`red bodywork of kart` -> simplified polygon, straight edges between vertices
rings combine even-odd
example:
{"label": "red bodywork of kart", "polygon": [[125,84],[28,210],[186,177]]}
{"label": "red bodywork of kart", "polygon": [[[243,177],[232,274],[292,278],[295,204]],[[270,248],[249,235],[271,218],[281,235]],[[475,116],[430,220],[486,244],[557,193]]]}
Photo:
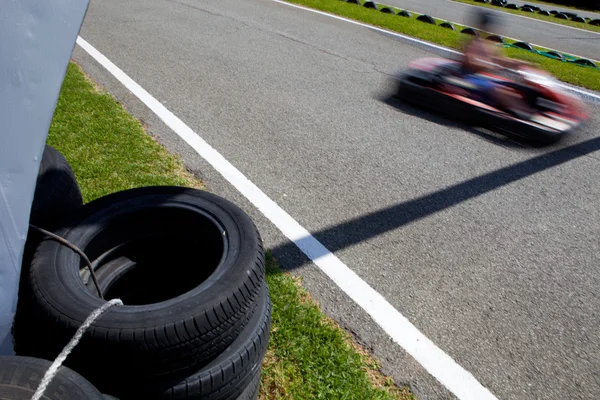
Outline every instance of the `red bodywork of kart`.
{"label": "red bodywork of kart", "polygon": [[504,131],[548,142],[558,140],[562,135],[575,129],[589,117],[582,101],[569,93],[550,75],[545,72],[529,67],[511,73],[519,79],[515,79],[501,74],[482,74],[497,84],[507,86],[531,100],[536,111],[529,119],[520,119],[507,112],[474,97],[466,81],[461,82],[460,66],[457,61],[434,57],[416,60],[409,64],[409,70],[400,76],[400,90],[398,95],[411,102],[443,111],[454,116],[471,117],[477,121],[492,124]]}

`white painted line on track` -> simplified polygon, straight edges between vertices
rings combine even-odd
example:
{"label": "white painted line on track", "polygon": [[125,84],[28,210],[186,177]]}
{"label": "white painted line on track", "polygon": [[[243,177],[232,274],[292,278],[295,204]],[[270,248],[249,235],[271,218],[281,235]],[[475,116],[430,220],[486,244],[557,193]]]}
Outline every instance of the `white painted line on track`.
{"label": "white painted line on track", "polygon": [[[288,6],[310,12],[322,15],[339,20],[364,27],[406,40],[410,42],[417,43],[422,46],[437,50],[449,55],[458,55],[462,54],[461,52],[442,46],[392,31],[384,29],[343,17],[318,10],[290,3],[283,0],[271,0],[271,1]],[[596,101],[600,101],[600,95],[568,84],[559,83],[560,86],[565,89],[582,95]],[[534,46],[548,48],[544,46],[540,46],[533,44]],[[515,40],[519,40],[521,39],[508,38]],[[448,21],[454,24],[459,24],[454,22]]]}
{"label": "white painted line on track", "polygon": [[383,297],[326,248],[294,219],[188,126],[107,58],[81,37],[78,37],[76,43],[107,70],[162,120],[168,126],[189,145],[255,206],[288,238],[293,242],[333,281],[354,301],[367,312],[380,327],[398,344],[413,357],[433,376],[460,400],[498,400],[495,396],[478,382],[472,374],[463,368],[425,336]]}
{"label": "white painted line on track", "polygon": [[371,25],[363,23],[350,19],[318,10],[290,3],[286,1],[280,0],[271,0],[271,1],[292,7],[319,14],[329,17],[361,26],[395,36],[399,37],[418,43],[422,44],[428,47],[434,48],[448,52],[456,54],[461,54],[461,52],[442,46],[434,44],[430,42],[425,41],[406,35],[384,29]]}

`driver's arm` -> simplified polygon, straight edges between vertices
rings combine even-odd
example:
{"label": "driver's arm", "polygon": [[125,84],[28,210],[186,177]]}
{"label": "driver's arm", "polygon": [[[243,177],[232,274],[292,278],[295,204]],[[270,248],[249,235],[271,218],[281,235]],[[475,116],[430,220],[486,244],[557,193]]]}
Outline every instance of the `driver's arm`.
{"label": "driver's arm", "polygon": [[478,42],[478,39],[473,39],[466,48],[463,57],[463,64],[470,69],[476,71],[484,70],[490,67],[488,66],[485,61],[491,61],[490,57],[481,42]]}

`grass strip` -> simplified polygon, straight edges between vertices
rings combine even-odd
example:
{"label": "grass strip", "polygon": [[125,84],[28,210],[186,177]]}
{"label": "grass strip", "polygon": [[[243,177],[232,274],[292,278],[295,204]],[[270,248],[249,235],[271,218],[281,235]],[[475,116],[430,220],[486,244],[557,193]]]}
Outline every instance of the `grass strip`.
{"label": "grass strip", "polygon": [[[451,48],[460,50],[468,38],[468,35],[459,32],[467,26],[454,24],[456,31],[438,26],[444,20],[436,19],[436,25],[430,24],[416,20],[418,14],[414,14],[412,18],[408,18],[393,14],[389,14],[338,0],[285,0],[288,2],[327,12],[365,23],[425,40]],[[600,90],[600,69],[590,68],[556,60],[519,49],[508,48],[505,52],[507,56],[531,62],[553,74],[558,79],[564,82],[584,87],[593,90]],[[400,9],[388,6],[397,13]],[[543,51],[548,50],[537,46],[537,50]],[[507,40],[508,43],[514,43],[514,40]],[[378,7],[384,7],[381,3]]]}
{"label": "grass strip", "polygon": [[536,12],[531,13],[518,10],[510,9],[502,7],[494,6],[488,3],[482,3],[476,2],[472,0],[452,0],[454,1],[471,5],[488,8],[504,12],[523,16],[548,22],[551,22],[563,25],[587,30],[596,32],[600,32],[600,26],[590,25],[586,23],[582,23],[569,20],[560,19],[553,16],[547,16],[541,15]]}
{"label": "grass strip", "polygon": [[372,400],[395,399],[407,400],[415,399],[407,388],[400,388],[379,373],[379,365],[367,352],[354,342],[350,335],[325,316],[309,295],[291,275],[281,272],[272,256],[267,252],[267,282],[271,290],[274,305],[273,326],[268,353],[265,359],[261,399],[368,399]]}
{"label": "grass strip", "polygon": [[[292,276],[281,271],[271,255],[267,252],[267,280],[273,303],[271,337],[264,363],[260,396],[262,400],[281,399],[334,399],[415,400],[408,389],[398,387],[380,373],[378,364],[344,331],[324,315]],[[203,189],[202,183],[186,170],[178,157],[170,153],[146,133],[141,123],[133,117],[110,95],[94,85],[74,62],[69,64],[49,133],[47,142],[63,154],[74,170],[86,202],[120,190],[151,185],[177,185]]]}
{"label": "grass strip", "polygon": [[169,153],[146,132],[139,121],[135,119],[110,95],[101,91],[82,72],[76,64],[70,63],[64,80],[47,139],[47,143],[60,151],[71,165],[80,186],[85,203],[113,192],[138,187],[160,185],[192,186],[198,188],[204,188],[186,170],[176,156]]}
{"label": "grass strip", "polygon": [[[587,67],[583,67],[556,60],[523,50],[514,48],[507,48],[503,52],[509,57],[531,62],[540,68],[547,71],[559,79],[568,83],[597,91],[600,90],[600,70]],[[543,50],[545,49],[535,47],[538,50]]]}

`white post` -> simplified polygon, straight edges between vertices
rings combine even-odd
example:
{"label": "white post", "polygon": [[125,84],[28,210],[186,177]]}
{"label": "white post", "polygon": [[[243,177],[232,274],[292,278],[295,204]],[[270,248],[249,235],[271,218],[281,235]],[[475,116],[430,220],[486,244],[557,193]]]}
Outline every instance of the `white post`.
{"label": "white post", "polygon": [[0,251],[0,355],[14,354],[11,331],[12,323],[16,307],[19,277],[32,200],[41,157],[60,90],[71,54],[90,0],[56,0],[50,1],[28,0],[0,0]]}

